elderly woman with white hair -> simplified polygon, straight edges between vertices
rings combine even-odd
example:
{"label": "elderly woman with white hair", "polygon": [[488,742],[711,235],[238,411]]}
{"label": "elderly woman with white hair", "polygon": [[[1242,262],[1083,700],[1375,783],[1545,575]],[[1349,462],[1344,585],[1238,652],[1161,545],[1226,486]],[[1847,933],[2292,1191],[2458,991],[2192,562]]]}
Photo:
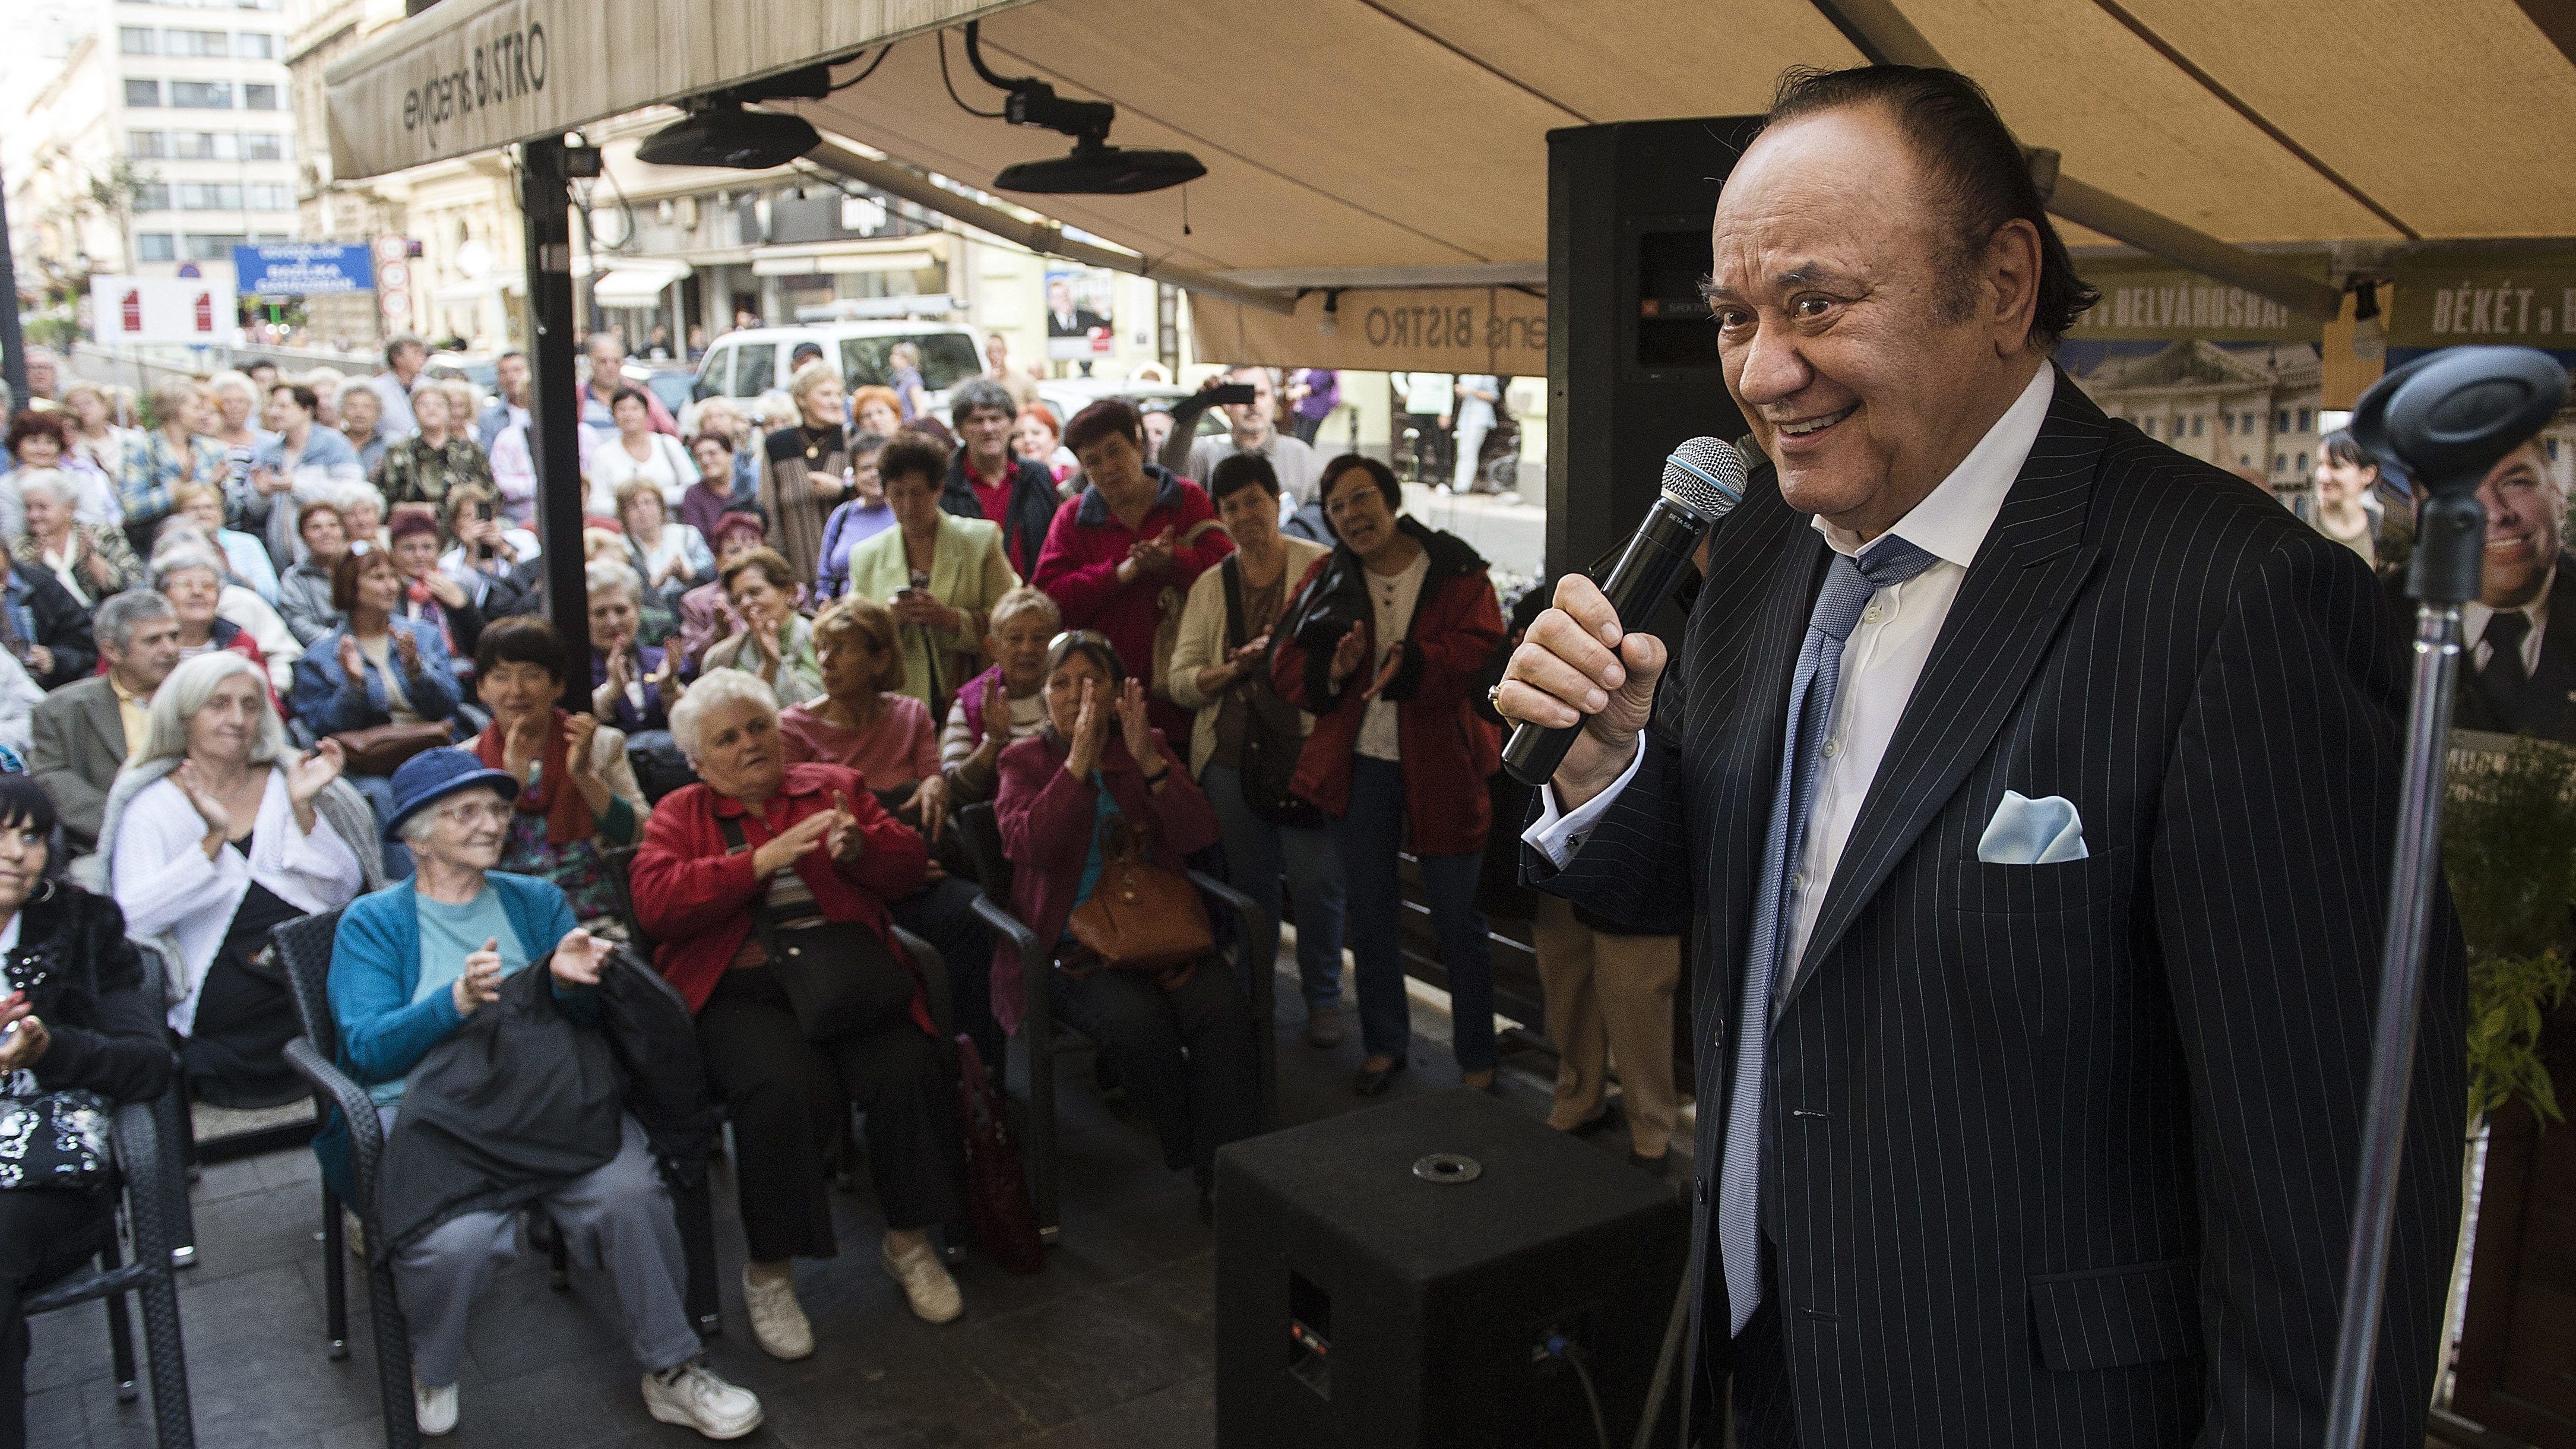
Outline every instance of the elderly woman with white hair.
{"label": "elderly woman with white hair", "polygon": [[963,1312],[959,1291],[929,1239],[929,1228],[958,1217],[962,1166],[955,1060],[932,1021],[917,970],[892,935],[887,905],[922,888],[929,860],[920,836],[886,812],[853,769],[828,763],[787,764],[775,693],[752,673],[716,669],[694,684],[672,712],[673,734],[703,781],[669,793],[654,807],[630,874],[639,925],[658,940],[656,963],[696,1013],[700,1053],[734,1130],[739,1207],[749,1249],[743,1289],[755,1340],[774,1357],[797,1360],[813,1352],[812,1332],[793,1290],[792,1259],[837,1253],[826,1165],[845,1135],[853,1106],[866,1113],[867,1160],[887,1226],[879,1260],[923,1320],[944,1324]]}
{"label": "elderly woman with white hair", "polygon": [[[416,1069],[483,1012],[506,1012],[504,979],[533,968],[551,977],[536,987],[576,1029],[596,1029],[604,1014],[600,988],[610,946],[580,927],[563,892],[550,882],[498,870],[509,835],[519,781],[462,750],[438,747],[411,758],[394,774],[395,806],[386,823],[407,842],[419,865],[412,880],[366,896],[342,914],[334,944],[327,988],[345,1070],[368,1090],[386,1127],[395,1126]],[[620,1112],[613,1155],[594,1168],[532,1184],[527,1194],[554,1224],[569,1256],[610,1283],[627,1348],[643,1371],[640,1389],[650,1416],[723,1441],[749,1434],[763,1419],[758,1398],[712,1373],[685,1305],[686,1260],[677,1221],[640,1122]],[[418,1232],[384,1243],[410,1331],[416,1422],[426,1437],[456,1428],[470,1308],[481,1290],[516,1253],[520,1235],[514,1201],[467,1205]],[[474,1059],[506,1069],[509,1058],[486,1038]],[[511,1082],[486,1078],[469,1089],[505,1096]],[[504,1141],[489,1146],[505,1154],[524,1145]],[[394,1208],[414,1206],[388,1191]]]}
{"label": "elderly woman with white hair", "polygon": [[228,498],[238,499],[248,492],[254,458],[275,435],[259,426],[257,419],[264,402],[258,385],[244,372],[229,369],[215,373],[205,385],[213,415],[207,432],[224,451],[224,472],[219,482]]}
{"label": "elderly woman with white hair", "polygon": [[255,1108],[290,1101],[307,1091],[281,1058],[282,1047],[300,1031],[281,974],[263,960],[273,926],[342,905],[382,883],[369,805],[341,777],[341,753],[332,741],[300,756],[288,742],[262,671],[238,654],[217,651],[181,663],[154,694],[140,753],[121,772],[108,798],[98,852],[130,934],[163,940],[180,964],[167,1022],[180,1035],[182,1068],[198,1098],[217,1105]]}
{"label": "elderly woman with white hair", "polygon": [[797,371],[788,387],[799,419],[795,426],[773,427],[764,440],[765,477],[759,491],[771,517],[775,540],[797,582],[817,579],[824,522],[846,492],[845,475],[850,461],[843,380],[829,364],[818,360]]}
{"label": "elderly woman with white hair", "polygon": [[48,572],[85,608],[94,608],[100,601],[141,581],[143,569],[122,529],[106,524],[78,519],[79,491],[67,475],[51,469],[18,472],[12,479],[25,527],[10,540],[10,552],[19,563]]}
{"label": "elderly woman with white hair", "polygon": [[382,428],[383,401],[368,378],[347,380],[337,391],[338,430],[356,454],[363,473],[370,478],[374,476],[394,438]]}
{"label": "elderly woman with white hair", "polygon": [[258,665],[280,695],[292,688],[294,664],[302,657],[302,647],[279,615],[250,590],[229,581],[222,558],[198,534],[174,531],[167,542],[155,549],[150,572],[150,587],[168,598],[179,621],[182,658],[214,651],[233,651]]}

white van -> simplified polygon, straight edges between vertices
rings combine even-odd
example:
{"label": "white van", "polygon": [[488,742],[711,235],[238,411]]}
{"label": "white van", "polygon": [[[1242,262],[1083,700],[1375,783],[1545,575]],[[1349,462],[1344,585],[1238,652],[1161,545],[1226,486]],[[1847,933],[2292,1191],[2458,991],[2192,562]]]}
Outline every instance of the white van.
{"label": "white van", "polygon": [[947,392],[957,384],[981,374],[983,365],[975,332],[960,324],[921,320],[860,320],[738,330],[716,337],[701,360],[692,392],[697,400],[724,396],[748,407],[766,392],[786,390],[794,350],[804,342],[821,346],[826,358],[836,363],[848,388],[890,384],[892,375],[886,354],[899,342],[912,341],[920,351],[923,382],[943,423]]}

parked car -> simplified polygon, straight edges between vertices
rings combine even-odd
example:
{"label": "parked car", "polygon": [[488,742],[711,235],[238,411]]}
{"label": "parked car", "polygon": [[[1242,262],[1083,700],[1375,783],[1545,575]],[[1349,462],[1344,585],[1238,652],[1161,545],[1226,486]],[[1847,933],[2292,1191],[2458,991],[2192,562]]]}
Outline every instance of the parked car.
{"label": "parked car", "polygon": [[983,367],[975,331],[961,324],[913,319],[844,321],[737,330],[715,338],[697,367],[691,392],[693,400],[724,396],[748,405],[767,392],[786,388],[793,352],[799,343],[814,342],[839,366],[847,387],[891,384],[892,371],[885,358],[895,343],[911,341],[920,349],[923,380],[935,411],[945,406],[947,392],[959,382],[979,375]]}

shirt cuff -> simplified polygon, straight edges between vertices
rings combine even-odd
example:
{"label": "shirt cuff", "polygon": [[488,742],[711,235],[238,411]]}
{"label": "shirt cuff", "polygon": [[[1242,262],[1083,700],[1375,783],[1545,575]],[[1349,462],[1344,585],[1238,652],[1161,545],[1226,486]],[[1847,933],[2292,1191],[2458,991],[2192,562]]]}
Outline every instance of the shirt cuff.
{"label": "shirt cuff", "polygon": [[1644,757],[1644,734],[1640,732],[1633,757],[1616,781],[1601,793],[1570,813],[1561,814],[1552,783],[1538,788],[1541,815],[1522,832],[1521,841],[1540,852],[1556,869],[1565,869],[1588,838],[1595,824],[1636,775]]}

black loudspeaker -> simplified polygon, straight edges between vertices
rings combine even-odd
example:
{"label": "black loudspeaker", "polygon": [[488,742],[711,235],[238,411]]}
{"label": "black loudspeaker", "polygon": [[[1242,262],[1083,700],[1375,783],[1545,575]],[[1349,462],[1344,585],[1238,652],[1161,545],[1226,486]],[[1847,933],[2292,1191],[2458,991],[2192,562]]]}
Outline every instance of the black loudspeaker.
{"label": "black loudspeaker", "polygon": [[1758,128],[1758,117],[1636,121],[1549,132],[1549,360],[1547,566],[1552,573],[1581,569],[1628,540],[1658,494],[1665,457],[1680,443],[1703,434],[1733,441],[1746,431],[1722,379],[1717,333],[1698,288],[1711,269],[1710,225],[1718,193],[1736,158]]}
{"label": "black loudspeaker", "polygon": [[1687,1254],[1688,1212],[1673,1188],[1490,1098],[1464,1090],[1427,1094],[1232,1145],[1217,1160],[1217,1420],[1219,1449],[1570,1449],[1599,1442],[1579,1376],[1543,1346],[1558,1336],[1580,1350],[1615,1446],[1633,1437]]}

